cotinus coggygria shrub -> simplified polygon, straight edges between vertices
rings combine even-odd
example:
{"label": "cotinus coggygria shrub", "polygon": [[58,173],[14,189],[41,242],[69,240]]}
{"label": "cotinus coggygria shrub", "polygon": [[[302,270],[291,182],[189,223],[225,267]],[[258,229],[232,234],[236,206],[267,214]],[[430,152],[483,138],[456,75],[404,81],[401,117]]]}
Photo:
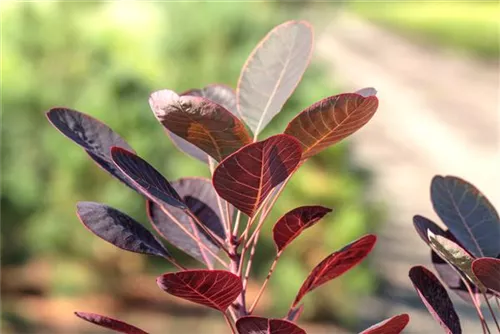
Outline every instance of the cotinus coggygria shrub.
{"label": "cotinus coggygria shrub", "polygon": [[[81,146],[96,163],[127,186],[147,198],[147,214],[157,236],[123,212],[100,203],[84,202],[77,203],[77,213],[81,221],[92,233],[124,250],[161,257],[173,264],[178,271],[166,273],[157,278],[159,288],[172,295],[220,311],[233,334],[266,333],[294,334],[305,333],[296,323],[303,309],[302,300],[308,293],[353,268],[370,253],[376,243],[376,235],[365,235],[329,255],[314,268],[305,280],[290,307],[289,313],[279,320],[254,315],[254,310],[282,253],[303,231],[311,227],[332,210],[323,206],[309,205],[296,208],[285,214],[275,223],[272,233],[276,248],[276,257],[260,290],[254,300],[247,300],[248,280],[261,229],[275,202],[294,173],[311,157],[352,134],[368,122],[377,110],[378,101],[373,88],[328,97],[312,105],[298,114],[281,133],[262,140],[258,135],[281,109],[298,84],[309,63],[313,47],[313,32],[309,23],[302,21],[289,21],[274,28],[255,48],[243,66],[236,90],[216,84],[178,94],[168,89],[153,92],[149,99],[151,110],[175,145],[183,152],[208,164],[213,179],[183,178],[171,183],[132,149],[130,145],[109,127],[86,114],[67,108],[54,108],[47,112],[48,121],[66,136]],[[76,316],[93,323],[122,333],[146,333],[132,325],[101,315],[77,311]],[[408,315],[402,314],[375,325],[362,333],[400,333],[409,321]],[[207,269],[188,270],[173,257],[158,236],[202,263]]]}

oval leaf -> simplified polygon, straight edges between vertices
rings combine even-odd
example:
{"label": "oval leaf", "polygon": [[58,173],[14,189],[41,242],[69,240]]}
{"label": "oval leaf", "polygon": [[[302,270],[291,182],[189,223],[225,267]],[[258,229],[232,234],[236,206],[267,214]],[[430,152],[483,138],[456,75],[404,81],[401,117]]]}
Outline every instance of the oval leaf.
{"label": "oval leaf", "polygon": [[481,258],[475,260],[472,265],[472,269],[476,277],[489,289],[495,293],[500,297],[500,260],[495,258]]}
{"label": "oval leaf", "polygon": [[251,142],[251,138],[242,122],[228,111],[221,106],[207,99],[201,97],[185,95],[186,96],[178,96],[175,92],[168,90],[162,90],[153,93],[149,100],[151,108],[156,117],[166,129],[196,146],[218,161],[220,161],[243,146]]}
{"label": "oval leaf", "polygon": [[394,316],[390,318],[376,324],[361,332],[360,334],[398,334],[402,332],[409,322],[410,318],[408,314],[399,314],[401,315]]}
{"label": "oval leaf", "polygon": [[200,89],[193,89],[183,93],[180,95],[186,95],[202,97],[207,99],[220,105],[237,117],[238,114],[237,109],[236,99],[236,95],[235,91],[231,88],[225,85],[219,84],[212,84]]}
{"label": "oval leaf", "polygon": [[320,206],[304,206],[292,210],[285,214],[278,220],[273,229],[273,238],[278,252],[282,252],[285,247],[289,244],[297,237],[298,237],[303,230],[312,226],[327,214],[333,210]]}
{"label": "oval leaf", "polygon": [[446,290],[432,272],[431,272],[422,266],[415,266],[410,269],[409,276],[419,296],[433,317],[442,327],[446,333],[455,334],[461,334],[461,328],[459,318],[447,293]]}
{"label": "oval leaf", "polygon": [[456,243],[440,235],[435,235],[430,231],[428,231],[428,236],[431,248],[446,261],[457,268],[479,288],[482,292],[486,292],[486,289],[482,283],[477,279],[472,271],[472,263],[474,259],[471,255]]}
{"label": "oval leaf", "polygon": [[102,327],[122,333],[129,334],[148,334],[148,333],[134,326],[119,320],[115,319],[105,316],[93,313],[83,312],[73,312],[76,316],[84,320]]}
{"label": "oval leaf", "polygon": [[157,170],[144,160],[132,152],[126,150],[118,147],[113,147],[111,150],[111,154],[113,162],[121,171],[125,175],[132,181],[140,193],[162,206],[166,204],[183,209],[187,209],[186,205],[182,201],[179,196],[169,183]]}
{"label": "oval leaf", "polygon": [[[163,237],[173,245],[187,253],[189,255],[203,263],[209,265],[213,264],[214,259],[213,256],[200,246],[197,240],[192,238],[189,234],[199,238],[202,243],[215,253],[219,250],[217,243],[209,236],[182,210],[173,207],[163,208],[151,201],[148,201],[147,206],[148,216],[153,226],[158,232]],[[200,221],[223,240],[225,237],[221,219],[226,216],[225,205],[222,200],[223,213],[221,214],[217,201],[217,195],[209,179],[197,178],[183,178],[176,181],[171,184],[184,202]],[[233,214],[233,207],[230,205],[230,218]]]}
{"label": "oval leaf", "polygon": [[281,134],[267,138],[268,139],[245,146],[222,161],[215,170],[213,176],[213,184],[220,197],[226,200],[248,216],[253,216],[272,189],[286,179],[296,168],[300,160],[301,152],[299,143],[293,138],[287,135]]}
{"label": "oval leaf", "polygon": [[500,220],[498,214],[495,209],[483,194],[471,184],[459,178],[451,176],[435,176],[432,181],[431,188],[431,197],[434,209],[444,223],[464,248],[476,257],[497,257],[500,253]]}
{"label": "oval leaf", "polygon": [[315,267],[304,282],[297,295],[291,307],[295,307],[305,295],[309,292],[348,271],[362,261],[372,250],[376,242],[376,235],[366,235],[344,247],[340,250],[331,254]]}
{"label": "oval leaf", "polygon": [[376,111],[378,106],[378,99],[374,96],[366,97],[353,93],[348,93],[329,97],[314,104],[303,111],[290,122],[284,132],[296,138],[300,141],[303,150],[302,159],[304,160],[347,137],[359,129],[369,121]]}
{"label": "oval leaf", "polygon": [[261,317],[253,316],[245,316],[240,318],[236,322],[236,327],[239,334],[306,334],[306,332],[302,329],[293,323],[289,321],[280,319],[270,319]]}
{"label": "oval leaf", "polygon": [[106,241],[122,249],[138,253],[160,256],[169,258],[170,255],[160,242],[143,226],[127,215],[113,208],[99,203],[91,202],[79,202],[77,205],[77,214],[82,223],[92,232]]}
{"label": "oval leaf", "polygon": [[97,164],[109,173],[130,187],[135,190],[135,186],[130,181],[113,163],[111,157],[110,149],[114,146],[123,148],[133,152],[133,151],[126,141],[105,124],[92,117],[78,111],[67,108],[53,108],[45,114],[51,124],[67,137],[85,149],[87,153]]}
{"label": "oval leaf", "polygon": [[224,312],[238,296],[243,291],[242,283],[240,277],[230,272],[222,270],[189,270],[176,273],[167,273],[157,278],[157,283],[161,289],[172,295]]}
{"label": "oval leaf", "polygon": [[250,128],[256,137],[281,109],[300,81],[309,63],[312,54],[313,34],[311,25],[304,21],[288,21],[276,27],[270,31],[251,53],[242,69],[237,88],[237,105],[240,116]]}

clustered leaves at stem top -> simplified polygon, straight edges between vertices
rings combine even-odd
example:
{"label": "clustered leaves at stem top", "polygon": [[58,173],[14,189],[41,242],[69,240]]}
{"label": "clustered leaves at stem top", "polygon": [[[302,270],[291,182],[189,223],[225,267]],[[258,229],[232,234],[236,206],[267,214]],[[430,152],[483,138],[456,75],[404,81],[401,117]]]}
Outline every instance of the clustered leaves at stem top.
{"label": "clustered leaves at stem top", "polygon": [[[460,178],[453,176],[435,176],[431,183],[431,200],[435,211],[444,224],[448,229],[444,230],[429,219],[419,215],[413,217],[414,226],[419,236],[431,249],[431,259],[437,273],[447,288],[475,307],[484,333],[491,333],[480,308],[481,296],[486,303],[499,333],[500,328],[491,305],[488,299],[496,299],[496,305],[500,308],[498,301],[500,294],[500,219],[498,213],[490,202],[475,186]],[[409,276],[414,286],[425,305],[434,318],[443,328],[446,333],[462,333],[459,317],[445,288],[438,278],[429,270],[422,266],[416,266],[410,269]]]}
{"label": "clustered leaves at stem top", "polygon": [[[290,21],[274,28],[255,48],[242,68],[236,92],[224,85],[211,85],[179,94],[166,89],[152,93],[148,101],[154,115],[163,126],[174,144],[183,152],[208,164],[212,174],[212,181],[202,178],[184,178],[171,182],[132,149],[130,145],[110,128],[92,117],[68,108],[53,108],[47,114],[49,121],[66,136],[81,146],[98,165],[129,187],[145,197],[148,217],[157,234],[204,265],[207,269],[187,269],[173,257],[157,236],[125,213],[100,203],[84,202],[77,203],[77,213],[84,226],[109,243],[128,251],[162,257],[171,262],[178,270],[158,277],[157,284],[166,293],[221,311],[233,333],[306,333],[295,324],[303,309],[301,302],[307,293],[341,275],[362,261],[375,246],[375,235],[366,235],[328,256],[311,271],[291,305],[289,314],[283,319],[258,317],[252,314],[281,254],[302,232],[315,224],[332,209],[319,206],[305,206],[291,210],[280,218],[272,231],[277,250],[276,258],[258,295],[248,309],[246,287],[260,231],[274,203],[290,178],[307,159],[354,133],[370,120],[379,105],[373,88],[364,89],[356,93],[348,93],[327,97],[302,111],[289,123],[283,133],[258,141],[259,134],[281,109],[298,84],[309,63],[313,46],[313,32],[308,22]],[[119,332],[130,333],[146,333],[136,327],[105,316],[77,311],[80,318]],[[399,315],[371,327],[362,333],[400,333],[409,321],[408,315]],[[239,228],[241,214],[249,216],[246,226]]]}

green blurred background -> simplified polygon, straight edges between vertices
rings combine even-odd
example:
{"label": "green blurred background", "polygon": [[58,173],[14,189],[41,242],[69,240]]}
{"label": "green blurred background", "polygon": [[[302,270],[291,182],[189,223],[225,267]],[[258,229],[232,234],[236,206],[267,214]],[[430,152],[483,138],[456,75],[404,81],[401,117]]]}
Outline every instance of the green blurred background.
{"label": "green blurred background", "polygon": [[[46,122],[44,112],[54,106],[67,106],[89,114],[103,121],[124,137],[139,154],[155,166],[170,180],[185,176],[210,175],[204,165],[183,155],[175,149],[150,111],[147,100],[152,91],[167,88],[180,92],[212,83],[222,83],[235,87],[241,66],[255,45],[270,29],[286,20],[307,18],[319,29],[339,8],[339,4],[255,3],[49,2],[26,3],[2,2],[2,188],[1,199],[2,229],[1,238],[2,266],[2,327],[6,333],[71,332],[90,328],[72,317],[73,310],[93,311],[121,317],[147,329],[160,328],[165,332],[182,333],[185,319],[204,317],[203,328],[207,333],[214,313],[171,298],[157,288],[154,277],[171,269],[168,263],[118,250],[87,232],[75,217],[75,203],[81,200],[102,202],[122,210],[147,225],[143,199],[97,167],[80,148],[65,138]],[[259,313],[279,317],[283,316],[300,285],[312,267],[328,254],[365,233],[375,232],[384,219],[383,209],[370,204],[365,195],[370,183],[370,173],[351,163],[349,143],[342,143],[312,159],[296,174],[278,202],[261,239],[254,266],[254,291],[266,275],[274,254],[270,231],[273,222],[283,213],[297,206],[318,204],[334,208],[334,212],[295,242],[279,263]],[[333,323],[349,328],[357,325],[356,309],[362,297],[377,292],[377,278],[367,262],[307,297],[303,320]],[[433,36],[432,41],[485,58],[498,57],[498,47],[484,39],[470,38],[467,29],[452,40],[445,33],[455,28],[454,22],[438,22],[425,12],[411,20],[402,19],[403,8],[397,6],[377,7],[356,3],[347,7],[352,12],[414,36]],[[265,136],[281,132],[289,120],[301,110],[320,99],[341,92],[342,82],[333,82],[324,64],[314,61],[283,111],[264,132]],[[170,248],[186,264],[190,259]],[[495,25],[480,21],[490,33]],[[493,31],[488,38],[498,37]],[[467,15],[471,23],[475,16]]]}

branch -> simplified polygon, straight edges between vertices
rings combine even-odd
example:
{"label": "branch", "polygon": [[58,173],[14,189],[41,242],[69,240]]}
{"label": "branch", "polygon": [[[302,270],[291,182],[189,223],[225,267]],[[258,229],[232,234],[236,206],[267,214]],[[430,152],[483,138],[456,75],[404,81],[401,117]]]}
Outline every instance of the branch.
{"label": "branch", "polygon": [[249,314],[252,314],[253,310],[254,310],[268,283],[273,272],[282,253],[282,251],[278,252],[269,270],[268,274],[252,304],[249,309]]}

